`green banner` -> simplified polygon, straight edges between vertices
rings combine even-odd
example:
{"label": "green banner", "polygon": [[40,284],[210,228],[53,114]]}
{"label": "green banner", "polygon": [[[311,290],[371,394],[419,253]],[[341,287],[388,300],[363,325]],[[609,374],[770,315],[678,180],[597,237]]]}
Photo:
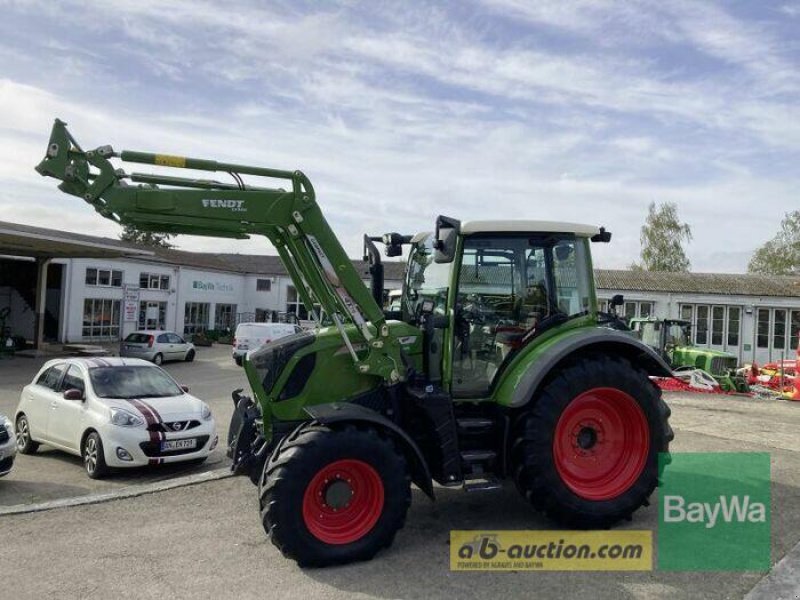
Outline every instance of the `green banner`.
{"label": "green banner", "polygon": [[[767,571],[770,567],[771,530],[770,507],[770,457],[768,453],[673,453],[671,463],[663,469],[663,482],[659,492],[658,569],[671,571]],[[661,469],[666,454],[659,457]]]}

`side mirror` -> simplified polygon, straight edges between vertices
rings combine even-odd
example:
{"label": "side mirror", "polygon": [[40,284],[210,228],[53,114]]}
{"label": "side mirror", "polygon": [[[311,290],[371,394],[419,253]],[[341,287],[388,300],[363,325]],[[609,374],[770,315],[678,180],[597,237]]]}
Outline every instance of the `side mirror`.
{"label": "side mirror", "polygon": [[457,237],[460,232],[460,221],[440,215],[437,219],[436,223],[434,247],[435,251],[434,258],[434,262],[439,263],[449,263],[453,261],[455,257]]}
{"label": "side mirror", "polygon": [[80,401],[84,399],[84,394],[81,390],[77,389],[69,389],[63,392],[63,397],[67,400]]}
{"label": "side mirror", "polygon": [[188,393],[189,391],[189,386],[185,385],[181,385],[180,388],[184,391],[182,392]]}

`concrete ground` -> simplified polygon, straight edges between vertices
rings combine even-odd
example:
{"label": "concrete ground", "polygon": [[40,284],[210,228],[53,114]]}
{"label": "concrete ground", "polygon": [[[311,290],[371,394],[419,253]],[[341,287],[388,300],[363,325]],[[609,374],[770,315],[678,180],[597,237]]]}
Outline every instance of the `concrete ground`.
{"label": "concrete ground", "polygon": [[[175,598],[436,598],[514,598],[521,597],[600,598],[742,598],[765,574],[728,572],[558,573],[524,572],[494,573],[458,573],[449,571],[448,539],[451,529],[553,529],[553,524],[531,510],[510,485],[500,491],[468,494],[456,490],[438,489],[435,505],[416,490],[406,525],[391,547],[371,562],[321,570],[301,569],[282,557],[267,539],[259,521],[255,489],[245,478],[232,478],[111,502],[0,518],[0,568],[6,587],[18,598],[60,597]],[[669,395],[676,437],[672,451],[767,451],[772,455],[772,560],[775,564],[800,541],[800,403],[702,395]],[[27,482],[25,493],[39,497],[73,493],[91,488],[77,461],[46,456],[24,457],[11,479],[0,480],[0,503],[9,504],[7,492],[20,499],[19,482]],[[242,374],[219,349],[201,349],[198,363],[167,367],[217,410],[220,433],[224,433],[232,405],[227,395],[231,386],[244,384]],[[657,505],[655,501],[620,529],[657,529]],[[166,476],[164,472],[143,472],[101,484],[113,487]],[[7,410],[11,386],[0,371],[0,411]],[[51,490],[37,491],[44,472],[61,477]]]}

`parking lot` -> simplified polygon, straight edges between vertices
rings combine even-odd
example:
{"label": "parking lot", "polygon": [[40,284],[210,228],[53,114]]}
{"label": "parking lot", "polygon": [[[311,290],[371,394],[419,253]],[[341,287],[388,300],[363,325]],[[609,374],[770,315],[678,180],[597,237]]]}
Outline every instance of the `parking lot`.
{"label": "parking lot", "polygon": [[[449,571],[448,539],[451,529],[551,529],[553,524],[531,510],[510,484],[500,491],[466,494],[458,490],[437,489],[437,503],[432,503],[416,490],[406,524],[392,547],[368,563],[318,570],[304,570],[282,557],[265,536],[259,520],[254,487],[244,478],[230,478],[127,499],[43,512],[0,517],[0,569],[16,598],[97,596],[127,598],[173,597],[386,598],[496,598],[525,596],[615,598],[741,598],[763,578],[763,573],[644,572],[640,573],[458,573]],[[800,541],[800,404],[711,395],[669,395],[676,437],[672,449],[676,452],[717,451],[767,451],[772,455],[772,562],[777,562]],[[0,481],[1,507],[108,491],[170,478],[187,470],[175,467],[113,474],[107,481],[89,481],[78,459],[43,449],[34,456],[20,456],[12,474]],[[227,346],[200,349],[196,363],[170,363],[165,368],[214,409],[220,435],[224,437],[232,407],[230,389],[246,386],[243,374],[230,359]],[[18,359],[0,362],[0,412],[12,415],[21,387],[31,379],[41,361]],[[657,530],[658,512],[655,501],[620,528]],[[218,449],[205,465],[191,471],[217,469],[225,465],[224,449]]]}

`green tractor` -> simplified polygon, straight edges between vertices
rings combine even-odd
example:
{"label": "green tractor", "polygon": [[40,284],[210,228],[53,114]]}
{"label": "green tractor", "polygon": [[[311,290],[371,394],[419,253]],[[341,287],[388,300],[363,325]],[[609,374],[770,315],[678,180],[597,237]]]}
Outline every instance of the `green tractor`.
{"label": "green tractor", "polygon": [[749,389],[746,379],[736,373],[738,358],[730,353],[691,345],[691,323],[686,320],[645,318],[635,318],[630,320],[630,326],[642,342],[655,350],[676,370],[700,369],[711,375],[723,391],[741,392],[746,393]]}
{"label": "green tractor", "polygon": [[[237,390],[228,443],[234,470],[248,473],[257,485],[261,520],[272,541],[285,555],[303,565],[327,565],[368,559],[392,543],[411,502],[411,483],[433,500],[435,484],[473,491],[497,489],[504,479],[512,479],[523,498],[564,527],[607,528],[645,505],[658,482],[658,453],[667,453],[673,433],[667,421],[670,412],[648,375],[669,376],[670,368],[656,352],[624,332],[607,327],[597,312],[590,245],[610,241],[611,234],[599,227],[542,221],[460,221],[439,215],[433,231],[408,236],[395,233],[363,238],[372,280],[367,287],[322,214],[311,183],[303,173],[132,151],[115,152],[109,145],[84,152],[57,119],[39,173],[61,180],[60,189],[90,203],[102,216],[143,230],[234,238],[263,235],[276,247],[317,329],[288,336],[250,352],[243,362],[253,399]],[[391,258],[409,251],[407,273],[397,309],[384,312],[383,266],[377,242]],[[126,172],[113,166],[112,159],[180,168],[231,173],[232,182]],[[262,177],[281,180],[284,187],[254,186],[243,178]]]}

